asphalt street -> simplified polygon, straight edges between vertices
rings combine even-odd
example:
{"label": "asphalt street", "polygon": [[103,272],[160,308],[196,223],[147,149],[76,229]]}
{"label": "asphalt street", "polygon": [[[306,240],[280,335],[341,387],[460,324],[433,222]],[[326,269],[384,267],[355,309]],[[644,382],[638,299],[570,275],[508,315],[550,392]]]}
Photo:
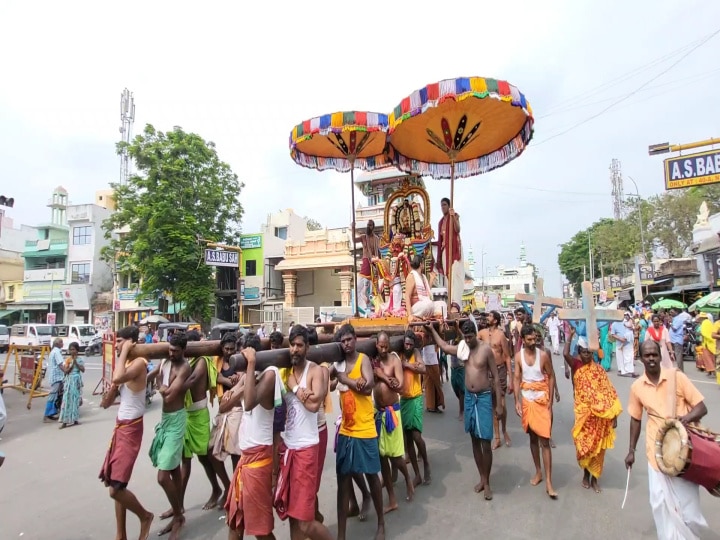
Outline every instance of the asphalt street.
{"label": "asphalt street", "polygon": [[[479,478],[472,457],[470,441],[457,417],[458,405],[448,382],[444,384],[447,412],[425,415],[425,436],[433,472],[431,485],[419,487],[413,503],[400,502],[399,510],[387,515],[387,537],[392,539],[501,537],[506,539],[579,538],[650,539],[656,537],[648,500],[647,467],[641,440],[625,509],[620,510],[627,478],[623,461],[628,447],[629,423],[627,413],[620,416],[615,449],[607,453],[601,495],[582,488],[571,435],[573,420],[571,383],[562,376],[562,358],[554,358],[562,401],[555,406],[553,465],[553,482],[560,499],[554,502],[545,494],[544,483],[532,488],[529,483],[533,469],[527,434],[522,433],[512,398],[508,399],[509,429],[513,444],[495,451],[491,480],[495,496],[489,503],[472,491]],[[0,472],[0,538],[76,540],[114,538],[114,506],[97,477],[112,432],[115,409],[101,410],[98,397],[91,394],[101,375],[99,356],[87,360],[81,425],[63,430],[42,421],[44,398],[34,400],[30,411],[26,409],[27,396],[9,388],[4,391],[9,420],[0,438],[0,449],[8,456]],[[200,510],[210,493],[209,485],[200,464],[195,460],[186,499],[187,524],[180,536],[185,539],[224,539],[228,537],[222,512]],[[169,507],[147,454],[162,407],[158,395],[147,412],[143,445],[130,486],[144,505],[157,515]],[[696,370],[693,362],[686,362],[687,371],[705,397],[709,412],[705,425],[720,432],[720,388]],[[334,455],[329,448],[319,502],[332,533],[336,533]],[[702,491],[702,508],[711,528],[702,538],[719,540],[720,516],[717,499]],[[348,538],[373,538],[374,514],[367,522],[349,519]],[[632,380],[612,374],[611,378],[625,406]],[[288,524],[276,518],[276,537],[289,538]],[[129,516],[129,538],[137,538],[138,523]],[[155,520],[153,536],[162,528],[161,521]],[[399,482],[398,493],[403,496],[405,489]]]}

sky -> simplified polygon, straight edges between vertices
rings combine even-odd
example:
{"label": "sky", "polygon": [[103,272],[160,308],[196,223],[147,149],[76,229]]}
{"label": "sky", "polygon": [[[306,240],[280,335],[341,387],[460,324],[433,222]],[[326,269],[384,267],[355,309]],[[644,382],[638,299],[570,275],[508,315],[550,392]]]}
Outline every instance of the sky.
{"label": "sky", "polygon": [[[612,158],[621,160],[626,193],[636,191],[628,177],[635,179],[640,196],[647,197],[664,190],[662,157],[648,157],[647,146],[658,142],[685,143],[720,136],[711,126],[720,124],[718,101],[720,35],[691,50],[720,28],[720,3],[695,0],[577,2],[564,0],[434,4],[402,0],[353,3],[318,0],[311,2],[186,2],[182,1],[30,2],[6,0],[0,4],[0,48],[4,51],[0,92],[0,194],[15,197],[15,207],[7,212],[17,225],[48,222],[47,201],[56,185],[67,188],[72,204],[88,203],[118,178],[119,102],[124,87],[133,92],[136,106],[135,135],[149,122],[162,131],[178,125],[216,143],[218,152],[246,184],[241,196],[244,233],[257,232],[268,214],[288,207],[329,227],[347,226],[351,219],[349,175],[303,169],[289,158],[288,137],[293,126],[305,119],[340,110],[388,111],[414,90],[434,81],[466,75],[508,80],[526,94],[535,114],[535,137],[524,154],[501,169],[456,182],[456,210],[462,217],[463,245],[474,250],[477,277],[494,274],[497,265],[517,265],[521,242],[545,281],[546,294],[560,294],[561,276],[556,263],[560,245],[601,217],[613,217],[609,168]],[[449,181],[427,179],[436,224],[441,198],[449,195]]]}

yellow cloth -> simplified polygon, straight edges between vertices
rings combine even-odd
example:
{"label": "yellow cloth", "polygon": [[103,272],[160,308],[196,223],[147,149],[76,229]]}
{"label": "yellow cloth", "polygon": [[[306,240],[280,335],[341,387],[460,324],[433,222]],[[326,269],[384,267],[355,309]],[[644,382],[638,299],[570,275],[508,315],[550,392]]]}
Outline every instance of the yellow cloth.
{"label": "yellow cloth", "polygon": [[[405,398],[413,398],[422,394],[422,390],[421,375],[409,370],[404,370],[404,378],[403,391],[400,395]],[[415,352],[408,361],[408,363],[412,364],[416,363]]]}
{"label": "yellow cloth", "polygon": [[[364,395],[350,389],[341,393],[340,400],[342,411],[342,420],[339,433],[345,436],[362,439],[378,437],[375,422],[375,410],[373,401],[371,395]],[[362,377],[362,361],[368,357],[362,353],[359,353],[353,369],[347,376],[351,379],[356,380]]]}
{"label": "yellow cloth", "polygon": [[716,355],[716,340],[712,336],[713,330],[713,323],[709,319],[705,319],[702,323],[700,327],[700,331],[703,339],[703,347],[708,350],[711,354]]}
{"label": "yellow cloth", "polygon": [[623,410],[616,391],[603,368],[593,361],[580,367],[574,375],[575,423],[572,433],[576,449],[576,455],[579,466],[584,470],[588,470],[596,479],[601,476],[603,468],[605,451],[614,447],[615,433],[613,426],[613,421]]}

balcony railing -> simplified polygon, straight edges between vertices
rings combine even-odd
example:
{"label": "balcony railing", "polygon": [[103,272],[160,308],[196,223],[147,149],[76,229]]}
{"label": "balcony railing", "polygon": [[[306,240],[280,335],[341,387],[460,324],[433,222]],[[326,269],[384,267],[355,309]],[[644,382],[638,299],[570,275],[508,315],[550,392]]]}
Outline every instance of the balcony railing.
{"label": "balcony railing", "polygon": [[64,268],[58,269],[47,269],[25,270],[24,273],[23,281],[28,282],[65,282],[66,272]]}

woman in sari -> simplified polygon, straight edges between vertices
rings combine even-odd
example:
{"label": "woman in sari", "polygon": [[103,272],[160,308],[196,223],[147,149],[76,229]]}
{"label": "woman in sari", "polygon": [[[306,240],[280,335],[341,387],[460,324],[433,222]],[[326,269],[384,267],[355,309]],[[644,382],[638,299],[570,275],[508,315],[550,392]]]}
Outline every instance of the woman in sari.
{"label": "woman in sari", "polygon": [[615,389],[603,368],[593,361],[593,357],[588,348],[588,344],[586,338],[579,338],[578,343],[578,358],[572,360],[581,364],[573,377],[574,389],[574,404],[575,422],[572,433],[576,449],[576,455],[578,463],[583,472],[582,486],[586,489],[592,488],[597,494],[601,491],[598,482],[603,470],[605,451],[614,447],[617,418],[622,411],[622,407]]}
{"label": "woman in sari", "polygon": [[79,408],[82,402],[82,391],[83,385],[82,378],[82,374],[85,370],[84,361],[78,357],[79,347],[77,343],[71,343],[68,347],[69,356],[66,360],[61,368],[65,374],[63,385],[64,391],[58,420],[60,424],[59,429],[79,424]]}
{"label": "woman in sari", "polygon": [[662,320],[658,314],[654,314],[652,318],[652,325],[647,329],[644,341],[652,340],[658,343],[661,351],[661,367],[664,369],[671,369],[675,360],[672,345],[670,341],[669,334],[667,327],[662,324]]}

